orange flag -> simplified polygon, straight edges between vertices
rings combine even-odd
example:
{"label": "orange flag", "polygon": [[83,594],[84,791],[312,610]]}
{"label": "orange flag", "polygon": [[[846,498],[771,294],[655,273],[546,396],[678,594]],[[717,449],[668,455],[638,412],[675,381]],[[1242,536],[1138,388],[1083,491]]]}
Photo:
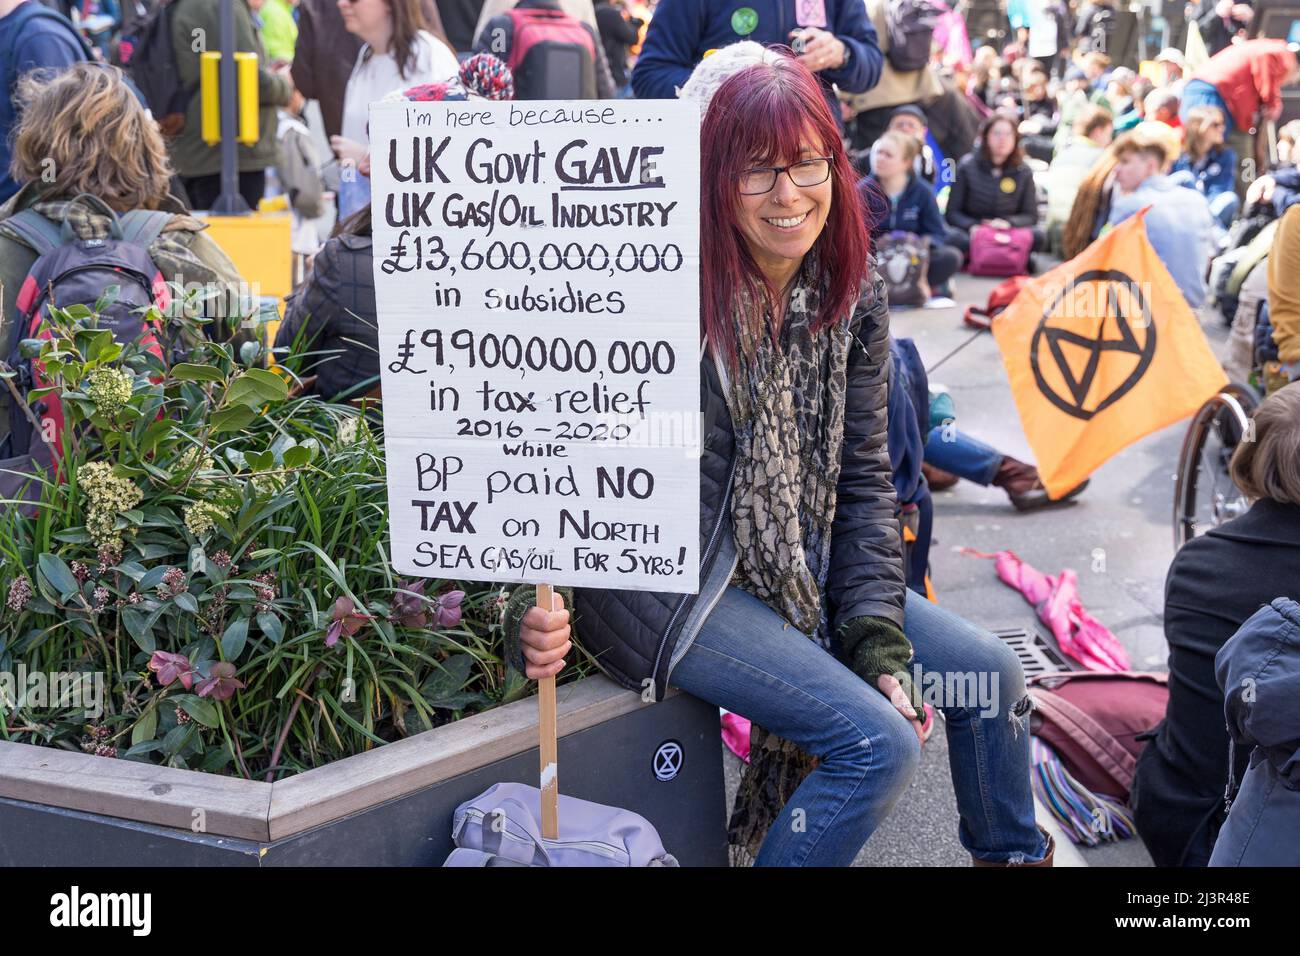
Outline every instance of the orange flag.
{"label": "orange flag", "polygon": [[1035,455],[1041,479],[1054,498],[1068,492],[1118,451],[1148,434],[1190,415],[1229,382],[1190,307],[1150,244],[1143,221],[1146,208],[1107,233],[1073,259],[1026,284],[1009,307],[994,320],[992,331],[999,346],[1023,427]]}

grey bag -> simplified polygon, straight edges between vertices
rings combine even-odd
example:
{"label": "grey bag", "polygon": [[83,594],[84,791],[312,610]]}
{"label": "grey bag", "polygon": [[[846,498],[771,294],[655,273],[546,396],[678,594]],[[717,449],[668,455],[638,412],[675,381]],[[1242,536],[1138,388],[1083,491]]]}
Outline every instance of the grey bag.
{"label": "grey bag", "polygon": [[458,807],[453,816],[453,840],[457,847],[442,865],[449,867],[504,866],[573,867],[614,867],[679,866],[677,860],[665,849],[654,827],[644,818],[633,812],[562,795],[557,799],[562,836],[554,841],[541,837],[539,788],[517,783],[499,783]]}

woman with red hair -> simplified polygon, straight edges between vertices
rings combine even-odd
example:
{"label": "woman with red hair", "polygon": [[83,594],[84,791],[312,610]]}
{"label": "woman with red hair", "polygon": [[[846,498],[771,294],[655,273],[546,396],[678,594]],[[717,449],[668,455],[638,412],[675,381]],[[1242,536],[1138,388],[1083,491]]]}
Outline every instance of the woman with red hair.
{"label": "woman with red hair", "polygon": [[[979,862],[1041,864],[1051,856],[1051,842],[1035,825],[1029,778],[1028,700],[1017,657],[1005,644],[905,589],[886,434],[890,363],[888,309],[881,280],[871,274],[867,228],[837,126],[812,74],[792,58],[780,55],[743,67],[716,86],[703,123],[702,332],[701,587],[698,595],[579,589],[571,597],[584,648],[609,676],[658,700],[670,684],[752,720],[757,729],[732,828],[733,845],[761,865],[848,865],[904,792],[919,760],[922,692],[946,675],[974,677],[988,693],[923,699],[945,711],[963,843]],[[514,663],[533,679],[558,673],[570,646],[569,611],[529,608],[526,588],[505,609],[506,637],[519,633]]]}

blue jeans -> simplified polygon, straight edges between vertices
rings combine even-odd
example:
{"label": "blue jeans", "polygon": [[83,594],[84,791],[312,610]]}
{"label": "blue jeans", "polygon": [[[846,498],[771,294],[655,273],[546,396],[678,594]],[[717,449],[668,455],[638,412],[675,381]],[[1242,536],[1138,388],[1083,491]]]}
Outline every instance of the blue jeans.
{"label": "blue jeans", "polygon": [[935,426],[927,437],[924,448],[924,459],[927,464],[984,486],[990,485],[996,475],[1004,456],[1002,452],[966,434],[953,429],[949,435],[950,440],[944,440],[944,430],[942,426]]}
{"label": "blue jeans", "polygon": [[[883,819],[887,817],[910,783],[919,759],[920,747],[913,727],[884,696],[745,590],[729,587],[672,673],[670,683],[693,695],[744,716],[820,758],[818,766],[798,787],[765,837],[756,866],[848,866]],[[959,839],[968,852],[982,860],[1036,862],[1044,857],[1047,846],[1034,821],[1025,681],[1017,656],[1005,643],[908,590],[905,630],[923,674],[922,690],[943,674],[952,694],[925,692],[924,699],[942,710],[946,721],[951,773],[959,812]],[[962,693],[965,688],[984,687],[988,692]]]}

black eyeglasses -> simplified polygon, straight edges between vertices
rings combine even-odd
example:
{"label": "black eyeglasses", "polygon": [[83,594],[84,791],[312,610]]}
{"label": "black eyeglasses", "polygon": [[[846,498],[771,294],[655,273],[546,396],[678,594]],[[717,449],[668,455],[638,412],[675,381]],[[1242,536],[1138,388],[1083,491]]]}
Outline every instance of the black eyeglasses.
{"label": "black eyeglasses", "polygon": [[758,167],[745,170],[738,175],[741,195],[754,195],[763,194],[773,189],[780,174],[785,172],[797,187],[810,187],[822,184],[831,177],[831,159],[827,157],[819,157],[786,166],[770,167]]}

